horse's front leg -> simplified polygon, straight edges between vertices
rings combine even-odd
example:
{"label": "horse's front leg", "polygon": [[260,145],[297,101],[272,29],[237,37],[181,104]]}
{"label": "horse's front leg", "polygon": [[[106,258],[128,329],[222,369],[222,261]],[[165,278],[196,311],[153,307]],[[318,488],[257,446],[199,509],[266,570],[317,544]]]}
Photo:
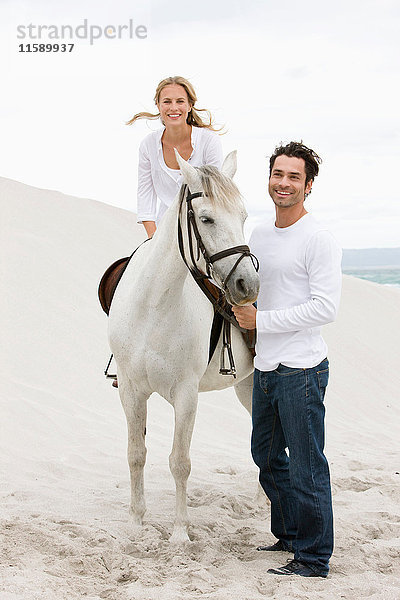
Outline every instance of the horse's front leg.
{"label": "horse's front leg", "polygon": [[134,526],[142,525],[143,517],[146,510],[144,495],[144,477],[143,473],[146,459],[145,435],[146,431],[147,406],[148,394],[136,391],[130,381],[126,379],[118,374],[119,389],[121,400],[127,420],[128,434],[128,449],[127,454],[130,471],[131,489],[131,502],[129,511],[130,521]]}
{"label": "horse's front leg", "polygon": [[188,532],[187,495],[187,481],[191,470],[190,451],[190,447],[197,408],[198,394],[198,390],[191,388],[182,389],[177,393],[174,399],[175,424],[173,445],[169,460],[170,469],[175,481],[176,487],[176,516],[173,533],[171,537],[171,542],[176,543],[181,543],[189,541]]}

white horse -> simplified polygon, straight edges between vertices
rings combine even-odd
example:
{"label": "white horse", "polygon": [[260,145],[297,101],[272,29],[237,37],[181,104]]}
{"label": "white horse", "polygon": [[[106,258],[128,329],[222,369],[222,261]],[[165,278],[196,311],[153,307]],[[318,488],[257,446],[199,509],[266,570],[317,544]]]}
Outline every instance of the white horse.
{"label": "white horse", "polygon": [[[173,445],[169,460],[170,468],[176,484],[176,518],[171,541],[178,542],[188,541],[187,481],[191,468],[189,452],[196,413],[199,392],[224,389],[233,385],[239,399],[250,413],[251,407],[253,360],[237,327],[232,328],[232,344],[237,372],[236,376],[219,374],[220,341],[209,365],[208,358],[210,333],[213,317],[213,307],[196,283],[180,253],[178,242],[178,219],[181,215],[185,253],[189,257],[188,238],[188,225],[183,218],[186,210],[185,189],[184,185],[167,212],[152,240],[142,245],[133,256],[116,290],[109,317],[109,342],[117,364],[119,391],[128,426],[128,458],[131,480],[130,520],[136,525],[141,525],[145,509],[143,474],[146,456],[145,438],[146,428],[147,400],[154,391],[166,399],[174,408],[175,422]],[[247,215],[237,188],[231,180],[236,170],[236,151],[226,157],[220,173],[215,167],[194,168],[176,153],[183,178],[191,193],[203,192],[192,200],[194,219],[206,251],[209,256],[229,248],[244,244],[243,224]],[[222,258],[213,264],[212,276],[222,288],[226,281],[226,297],[231,304],[244,305],[255,301],[259,288],[259,279],[251,258],[245,255],[229,276],[239,256],[235,254]],[[201,252],[197,264],[201,269],[206,267]]]}

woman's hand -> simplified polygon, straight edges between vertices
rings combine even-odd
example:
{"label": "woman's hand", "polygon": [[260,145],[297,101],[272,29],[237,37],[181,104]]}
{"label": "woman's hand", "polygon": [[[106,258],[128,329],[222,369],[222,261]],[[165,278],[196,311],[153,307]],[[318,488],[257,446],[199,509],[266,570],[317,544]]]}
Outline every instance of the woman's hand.
{"label": "woman's hand", "polygon": [[154,221],[143,221],[143,224],[146,230],[148,237],[151,238],[155,232],[156,230],[156,225]]}

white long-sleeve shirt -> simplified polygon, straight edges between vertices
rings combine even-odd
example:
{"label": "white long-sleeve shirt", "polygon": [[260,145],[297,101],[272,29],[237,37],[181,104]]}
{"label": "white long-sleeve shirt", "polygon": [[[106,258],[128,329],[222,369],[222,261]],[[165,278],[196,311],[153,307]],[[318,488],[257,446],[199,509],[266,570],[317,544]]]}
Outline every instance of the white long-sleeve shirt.
{"label": "white long-sleeve shirt", "polygon": [[[165,128],[161,128],[145,137],[140,145],[139,152],[137,211],[137,221],[140,223],[144,221],[159,221],[176,196],[183,182],[180,171],[167,167],[163,155],[161,138]],[[188,162],[193,166],[211,165],[220,168],[223,162],[222,147],[219,136],[214,132],[206,128],[200,128],[192,126],[191,143],[193,150]]]}
{"label": "white long-sleeve shirt", "polygon": [[291,226],[284,228],[276,227],[273,220],[256,227],[251,236],[249,244],[253,253],[258,257],[260,264],[260,290],[257,302],[257,335],[255,367],[262,371],[273,371],[281,363],[292,368],[311,368],[319,364],[327,355],[327,346],[320,333],[320,326],[334,321],[338,309],[341,291],[341,250],[331,233],[315,220],[310,214],[306,214]]}

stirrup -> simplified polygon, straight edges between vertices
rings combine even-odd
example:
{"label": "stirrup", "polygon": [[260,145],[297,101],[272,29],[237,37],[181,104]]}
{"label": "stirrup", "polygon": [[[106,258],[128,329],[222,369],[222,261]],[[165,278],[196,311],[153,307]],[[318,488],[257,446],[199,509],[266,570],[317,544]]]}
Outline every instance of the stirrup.
{"label": "stirrup", "polygon": [[230,375],[236,378],[236,373],[235,369],[226,369],[220,368],[219,373],[223,375]]}
{"label": "stirrup", "polygon": [[234,377],[236,377],[236,370],[234,365],[230,364],[230,366],[227,365],[225,360],[227,354],[229,358],[230,345],[226,344],[224,344],[221,351],[221,359],[219,373],[223,375],[230,375]]}
{"label": "stirrup", "polygon": [[[108,372],[111,362],[113,358],[113,354],[112,353],[108,362],[105,371],[104,369],[104,374],[106,378],[110,378],[116,380],[117,380],[117,374],[111,374]],[[114,387],[116,387],[115,385]]]}
{"label": "stirrup", "polygon": [[221,350],[220,363],[220,368],[219,373],[223,375],[228,375],[232,376],[236,379],[236,370],[231,345],[231,324],[228,320],[224,320],[223,327],[223,342]]}

